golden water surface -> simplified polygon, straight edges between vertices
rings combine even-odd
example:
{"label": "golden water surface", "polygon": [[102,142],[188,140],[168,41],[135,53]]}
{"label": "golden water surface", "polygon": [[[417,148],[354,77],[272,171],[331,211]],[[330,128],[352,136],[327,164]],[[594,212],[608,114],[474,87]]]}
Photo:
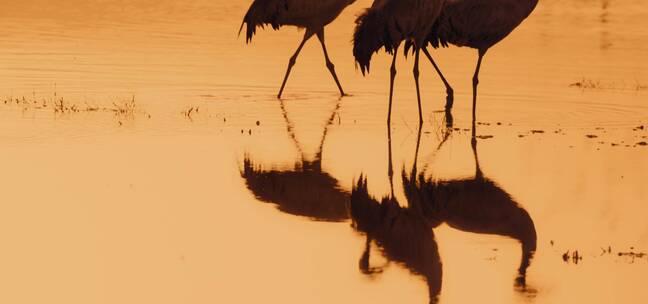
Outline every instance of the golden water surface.
{"label": "golden water surface", "polygon": [[[541,0],[530,18],[486,55],[481,71],[476,145],[470,143],[471,78],[477,55],[473,49],[451,48],[432,52],[455,90],[454,127],[445,128],[445,89],[428,62],[422,60],[423,125],[420,134],[411,59],[399,58],[391,130],[386,125],[389,55],[376,54],[367,78],[355,69],[351,52],[352,21],[371,1],[357,1],[326,29],[327,46],[343,86],[352,96],[341,99],[324,63],[319,43],[310,40],[298,60],[281,102],[275,98],[288,61],[303,33],[293,28],[260,31],[249,46],[236,34],[250,1],[166,0],[1,0],[0,17],[0,303],[423,303],[438,299],[442,303],[648,303],[648,256],[648,186],[648,8],[643,0]],[[393,199],[380,202],[394,190]]]}

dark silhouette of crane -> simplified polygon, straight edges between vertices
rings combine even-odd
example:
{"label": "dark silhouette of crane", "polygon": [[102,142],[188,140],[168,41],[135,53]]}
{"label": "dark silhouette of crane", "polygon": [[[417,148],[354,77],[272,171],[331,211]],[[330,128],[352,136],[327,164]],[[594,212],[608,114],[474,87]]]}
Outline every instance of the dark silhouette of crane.
{"label": "dark silhouette of crane", "polygon": [[[409,176],[404,169],[402,174],[404,191],[409,204],[421,206],[422,212],[434,228],[444,222],[451,227],[459,230],[476,233],[506,236],[518,240],[521,244],[522,254],[515,285],[525,292],[526,288],[526,273],[536,250],[537,238],[534,222],[527,211],[523,208],[503,189],[496,183],[483,175],[479,164],[476,140],[471,140],[476,170],[474,177],[439,181],[425,177],[425,169],[417,173],[416,158],[412,170]],[[417,152],[420,139],[420,132],[417,144]]]}
{"label": "dark silhouette of crane", "polygon": [[442,264],[432,224],[423,214],[424,207],[419,205],[420,201],[408,201],[408,207],[402,207],[394,196],[391,142],[391,131],[388,127],[388,175],[390,182],[391,194],[379,201],[368,194],[367,179],[362,175],[353,187],[350,200],[350,210],[353,227],[366,235],[365,248],[359,262],[360,270],[367,275],[372,275],[383,272],[383,267],[372,267],[370,261],[371,243],[375,242],[383,255],[389,260],[402,264],[413,273],[424,278],[428,287],[429,303],[438,303],[442,285]]}
{"label": "dark silhouette of crane", "polygon": [[348,220],[348,208],[349,194],[340,187],[338,181],[328,173],[322,169],[322,153],[329,127],[332,123],[340,106],[339,100],[327,121],[315,158],[310,160],[305,158],[303,150],[293,131],[292,125],[282,101],[281,106],[289,135],[302,155],[302,160],[292,168],[280,170],[276,169],[266,170],[255,164],[250,156],[246,156],[241,174],[244,179],[248,188],[259,200],[275,204],[283,212],[290,214],[307,217],[315,221],[338,222]]}
{"label": "dark silhouette of crane", "polygon": [[419,116],[419,124],[423,123],[419,82],[419,51],[425,44],[436,19],[439,15],[443,4],[443,0],[375,0],[372,6],[357,18],[354,36],[354,46],[353,51],[355,59],[363,74],[369,71],[372,54],[384,47],[385,51],[393,55],[390,73],[390,87],[387,123],[390,124],[394,81],[396,74],[396,60],[399,46],[404,41],[414,46],[415,58],[413,73],[416,85]]}
{"label": "dark silhouette of crane", "polygon": [[343,90],[335,71],[334,66],[329,57],[325,44],[324,27],[336,19],[343,10],[356,0],[319,0],[315,1],[301,0],[255,0],[252,4],[244,17],[239,34],[247,23],[246,42],[250,42],[257,29],[269,25],[276,30],[283,26],[288,25],[306,29],[304,37],[298,48],[290,59],[286,73],[279,92],[277,96],[280,99],[291,71],[296,62],[298,56],[306,42],[314,35],[317,35],[322,47],[326,61],[326,65],[332,75],[339,90],[342,96],[346,95]]}
{"label": "dark silhouette of crane", "polygon": [[506,37],[531,14],[537,4],[538,0],[446,0],[439,16],[435,22],[424,45],[420,46],[425,54],[431,62],[446,87],[447,93],[446,112],[450,111],[453,105],[453,90],[426,48],[428,43],[434,48],[447,47],[451,44],[456,46],[473,48],[478,50],[478,58],[476,67],[473,77],[473,99],[472,118],[474,123],[476,116],[476,110],[477,88],[479,81],[478,77],[483,57],[490,48]]}

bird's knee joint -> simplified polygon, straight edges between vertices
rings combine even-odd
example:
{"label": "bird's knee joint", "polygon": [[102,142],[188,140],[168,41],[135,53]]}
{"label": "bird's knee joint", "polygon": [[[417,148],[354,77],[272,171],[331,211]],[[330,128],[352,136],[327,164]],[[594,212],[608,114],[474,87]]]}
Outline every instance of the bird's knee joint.
{"label": "bird's knee joint", "polygon": [[390,70],[391,76],[395,76],[397,73],[397,71],[395,67],[392,67]]}
{"label": "bird's knee joint", "polygon": [[331,62],[330,61],[326,63],[327,68],[331,70],[333,70],[335,67],[335,65]]}
{"label": "bird's knee joint", "polygon": [[473,85],[475,86],[479,84],[479,79],[476,77],[474,77],[473,80]]}
{"label": "bird's knee joint", "polygon": [[420,72],[418,68],[414,68],[413,73],[414,77],[417,79],[419,78]]}
{"label": "bird's knee joint", "polygon": [[294,56],[290,58],[289,61],[289,65],[291,65],[291,66],[296,64],[296,56]]}

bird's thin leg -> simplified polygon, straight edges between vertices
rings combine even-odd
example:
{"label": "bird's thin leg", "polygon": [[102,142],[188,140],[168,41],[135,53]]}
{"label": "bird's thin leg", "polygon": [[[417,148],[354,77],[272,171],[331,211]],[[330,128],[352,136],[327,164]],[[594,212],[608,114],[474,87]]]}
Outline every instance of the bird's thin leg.
{"label": "bird's thin leg", "polygon": [[448,111],[452,109],[453,103],[454,93],[453,89],[448,82],[442,73],[440,69],[433,59],[432,57],[426,48],[422,48],[424,53],[432,64],[435,69],[440,77],[446,88],[447,95],[446,104],[446,111]]}
{"label": "bird's thin leg", "polygon": [[391,118],[391,114],[393,95],[393,89],[395,77],[397,72],[396,69],[396,60],[398,51],[398,47],[397,45],[394,49],[394,51],[393,58],[390,70],[390,87],[389,100],[388,113],[387,124],[390,125]]}
{"label": "bird's thin leg", "polygon": [[391,126],[388,126],[388,176],[390,184],[390,190],[391,198],[394,198],[393,175],[392,151]]}
{"label": "bird's thin leg", "polygon": [[483,57],[485,55],[486,51],[487,50],[481,49],[480,49],[478,53],[479,56],[475,72],[473,78],[473,96],[472,119],[472,126],[473,132],[472,137],[475,138],[475,134],[476,114],[476,108],[477,92],[477,88],[479,81],[478,77]]}
{"label": "bird's thin leg", "polygon": [[306,30],[306,32],[302,41],[296,51],[291,58],[290,58],[288,67],[281,87],[277,97],[281,99],[282,94],[289,76],[292,68],[295,64],[298,56],[306,42],[315,34],[310,30]]}
{"label": "bird's thin leg", "polygon": [[420,92],[419,77],[420,74],[419,69],[419,60],[420,50],[421,49],[417,48],[415,54],[415,61],[413,71],[414,78],[415,80],[417,97],[419,116],[419,128],[423,125],[423,121]]}
{"label": "bird's thin leg", "polygon": [[324,29],[322,28],[317,32],[317,36],[322,46],[326,62],[326,65],[333,77],[340,92],[341,96],[345,96],[346,95],[343,90],[335,71],[334,66],[328,55],[325,43]]}

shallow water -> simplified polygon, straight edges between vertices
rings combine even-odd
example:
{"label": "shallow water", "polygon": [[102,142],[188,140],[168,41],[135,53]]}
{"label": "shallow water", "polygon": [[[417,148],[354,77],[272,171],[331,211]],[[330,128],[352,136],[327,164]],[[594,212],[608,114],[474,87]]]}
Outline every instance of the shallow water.
{"label": "shallow water", "polygon": [[[473,151],[470,138],[470,80],[476,59],[475,50],[453,48],[432,52],[455,89],[454,131],[444,128],[445,90],[429,64],[422,60],[423,107],[426,120],[418,141],[416,101],[410,60],[399,59],[390,142],[386,125],[389,56],[375,55],[370,76],[364,77],[354,68],[350,43],[353,19],[371,1],[357,1],[327,28],[327,44],[344,88],[353,95],[340,100],[317,43],[311,40],[302,51],[281,103],[275,97],[288,60],[303,33],[291,28],[261,31],[249,46],[235,36],[249,1],[23,1],[4,4],[0,14],[0,179],[1,303],[98,303],[329,302],[424,303],[437,293],[440,303],[565,303],[646,303],[648,294],[642,283],[648,278],[648,258],[620,256],[619,252],[648,252],[647,206],[648,148],[637,143],[648,141],[648,28],[644,17],[648,10],[641,1],[541,1],[529,19],[486,55],[481,75],[478,108],[477,145]],[[439,226],[417,217],[402,174],[408,177],[415,160],[419,174],[453,186],[472,179],[482,188],[460,191],[460,195],[510,194],[483,206],[461,198],[462,210],[441,207]],[[374,231],[367,252],[366,221],[372,218],[355,212],[355,224],[349,218],[350,192],[361,176],[367,180],[368,192],[377,202],[391,192],[388,171],[391,153],[394,195],[400,206],[389,213],[397,228]],[[536,252],[526,273],[526,286],[515,283],[524,247],[512,235],[532,228],[537,232]],[[56,113],[52,108],[55,99],[80,108],[95,107],[106,110]],[[116,115],[110,109],[135,99],[136,112]],[[488,221],[493,213],[507,219],[523,218],[525,211],[530,219],[507,228],[506,220]],[[563,253],[576,250],[583,259],[563,261]],[[476,156],[485,179],[475,179]],[[582,81],[595,85],[594,89],[569,86]]]}

